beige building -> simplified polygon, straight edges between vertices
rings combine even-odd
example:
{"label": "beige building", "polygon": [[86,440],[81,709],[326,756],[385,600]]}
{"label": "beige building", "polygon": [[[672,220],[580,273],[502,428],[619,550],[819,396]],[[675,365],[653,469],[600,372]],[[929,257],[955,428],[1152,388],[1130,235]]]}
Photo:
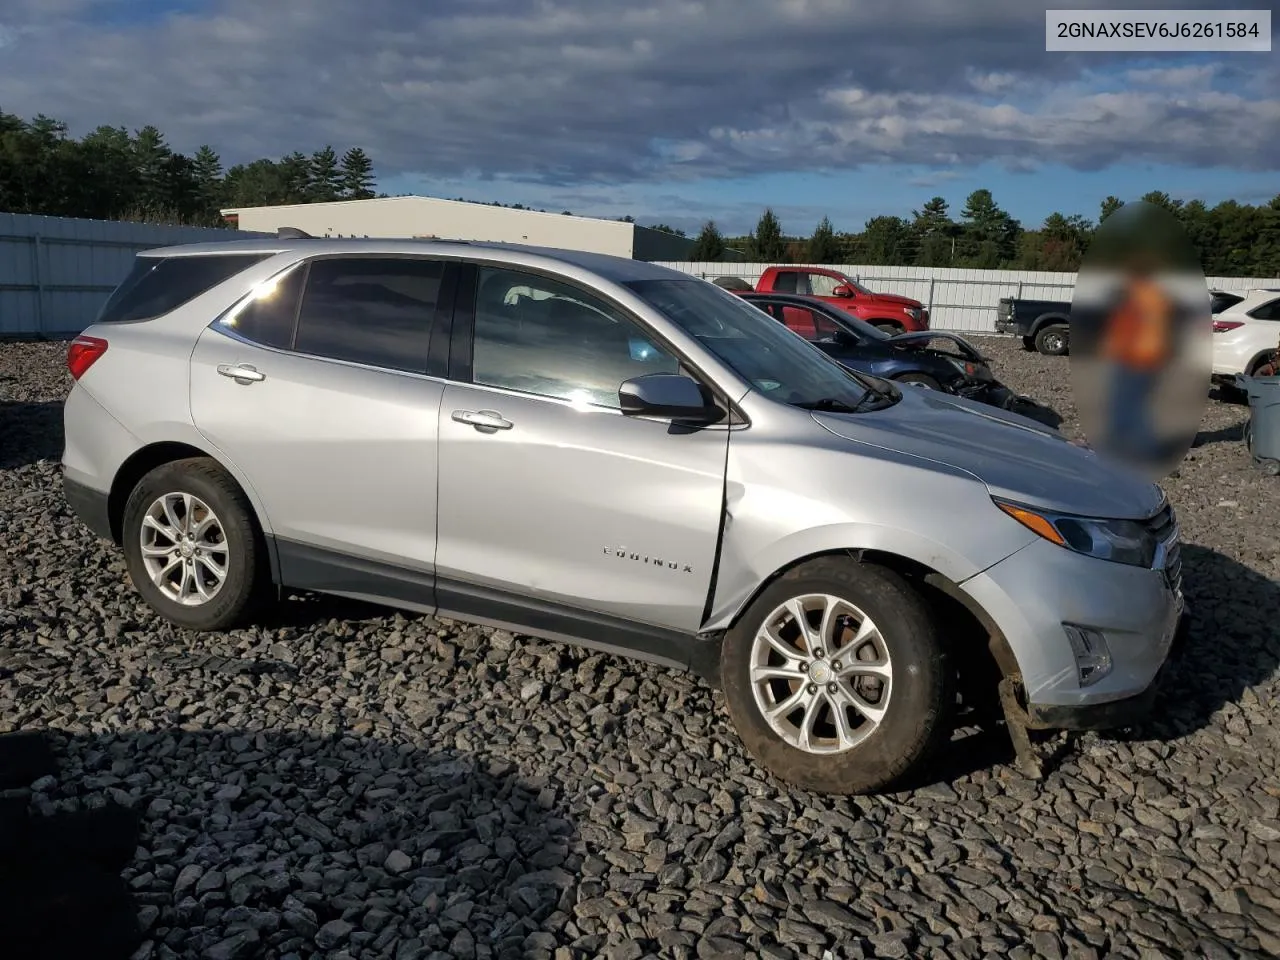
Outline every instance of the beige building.
{"label": "beige building", "polygon": [[220,212],[229,223],[247,231],[273,233],[286,226],[320,237],[434,238],[511,243],[586,251],[649,261],[688,261],[694,241],[627,222],[515,209],[468,202],[413,196],[389,198],[225,209]]}

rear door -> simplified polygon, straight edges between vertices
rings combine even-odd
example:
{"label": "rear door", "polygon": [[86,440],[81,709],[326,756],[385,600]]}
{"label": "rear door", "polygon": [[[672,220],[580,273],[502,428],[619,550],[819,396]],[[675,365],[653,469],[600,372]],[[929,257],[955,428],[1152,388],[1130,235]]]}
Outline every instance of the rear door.
{"label": "rear door", "polygon": [[[483,265],[460,280],[451,375],[440,412],[440,480],[437,596],[441,609],[469,616],[517,620],[537,601],[563,614],[586,611],[686,633],[695,632],[702,622],[713,575],[721,521],[729,428],[679,428],[668,421],[622,416],[617,402],[621,382],[644,374],[681,372],[681,362],[627,313],[598,294],[556,278]],[[518,613],[506,618],[493,613],[505,602]]]}
{"label": "rear door", "polygon": [[[436,323],[450,309],[455,268],[447,262],[414,257],[320,257],[296,267],[274,285],[203,332],[192,355],[191,396],[193,418],[199,431],[246,476],[264,507],[278,544],[283,580],[293,586],[359,593],[360,574],[387,570],[356,563],[361,559],[430,574],[435,550],[438,414],[444,387],[432,366],[431,344],[434,335],[443,365],[449,332]],[[432,602],[428,575],[405,600],[426,606]]]}

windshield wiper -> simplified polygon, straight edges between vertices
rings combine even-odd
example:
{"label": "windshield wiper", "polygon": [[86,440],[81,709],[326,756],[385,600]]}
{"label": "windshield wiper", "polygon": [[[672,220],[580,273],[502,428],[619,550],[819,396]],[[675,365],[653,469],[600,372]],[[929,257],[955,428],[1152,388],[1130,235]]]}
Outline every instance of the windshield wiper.
{"label": "windshield wiper", "polygon": [[837,398],[828,397],[812,401],[808,401],[794,404],[798,408],[811,411],[832,412],[855,412],[862,402],[861,398],[855,405]]}

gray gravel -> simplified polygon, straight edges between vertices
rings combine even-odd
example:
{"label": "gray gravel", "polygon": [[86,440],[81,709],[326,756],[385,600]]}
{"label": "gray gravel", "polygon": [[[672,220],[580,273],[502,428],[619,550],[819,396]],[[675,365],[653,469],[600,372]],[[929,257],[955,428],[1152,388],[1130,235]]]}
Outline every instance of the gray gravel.
{"label": "gray gravel", "polygon": [[[33,784],[29,799],[39,812],[113,800],[144,810],[143,840],[127,873],[148,938],[140,957],[735,957],[1057,957],[1262,956],[1280,953],[1280,719],[1278,711],[1280,482],[1253,471],[1237,438],[1242,408],[1209,404],[1204,439],[1168,486],[1187,538],[1186,587],[1196,616],[1192,644],[1150,727],[1135,734],[1049,740],[1059,759],[1043,784],[1018,778],[999,732],[960,739],[935,783],[895,796],[833,801],[780,789],[749,762],[728,725],[720,698],[697,680],[660,669],[467,625],[316,598],[294,598],[257,628],[201,638],[164,625],[130,592],[121,558],[74,522],[59,495],[64,344],[0,344],[0,677],[0,729],[55,730],[64,762],[58,775]],[[1054,405],[1074,429],[1064,362],[985,340],[1009,384]]]}

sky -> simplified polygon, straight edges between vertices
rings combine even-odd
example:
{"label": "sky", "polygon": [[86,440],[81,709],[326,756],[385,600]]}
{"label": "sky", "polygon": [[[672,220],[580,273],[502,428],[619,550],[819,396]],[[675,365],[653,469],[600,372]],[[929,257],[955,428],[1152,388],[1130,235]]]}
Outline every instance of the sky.
{"label": "sky", "polygon": [[[208,142],[228,164],[320,148],[361,146],[373,157],[382,191],[502,202],[671,225],[693,232],[711,218],[729,235],[747,232],[768,204],[790,234],[807,234],[825,214],[839,230],[857,231],[873,215],[909,216],[934,194],[945,197],[957,214],[969,192],[982,186],[1028,227],[1055,211],[1094,217],[1107,194],[1131,200],[1154,188],[1188,200],[1264,202],[1280,193],[1280,53],[1126,55],[1045,52],[1044,6],[1021,0],[649,0],[648,4],[577,0],[5,0],[0,5],[0,109],[28,117],[41,113],[66,121],[75,137],[99,125],[160,127],[174,148],[189,152]],[[1198,1],[1194,9],[1251,7],[1250,3]],[[1103,5],[1055,0],[1055,10]],[[1129,0],[1125,8],[1170,7]]]}

